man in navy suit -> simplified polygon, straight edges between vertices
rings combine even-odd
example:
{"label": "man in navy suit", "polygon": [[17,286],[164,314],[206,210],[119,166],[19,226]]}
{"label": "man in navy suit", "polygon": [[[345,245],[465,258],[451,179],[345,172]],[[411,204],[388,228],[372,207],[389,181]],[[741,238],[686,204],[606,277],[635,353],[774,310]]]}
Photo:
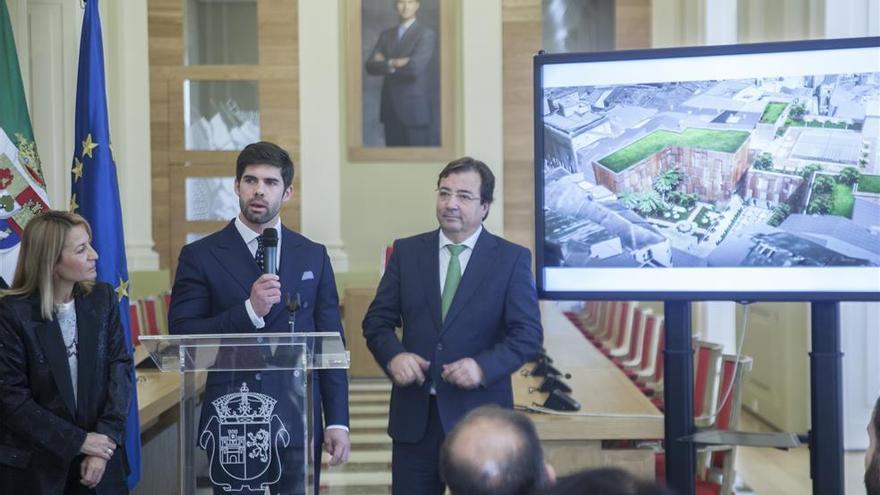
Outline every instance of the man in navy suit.
{"label": "man in navy suit", "polygon": [[[292,197],[293,163],[286,151],[272,143],[260,142],[248,145],[238,156],[234,189],[239,198],[241,213],[222,230],[184,247],[180,253],[169,315],[169,326],[171,334],[202,334],[287,332],[289,315],[281,297],[300,297],[301,308],[295,315],[295,329],[305,331],[342,331],[334,274],[325,247],[283,226],[280,220],[280,207]],[[318,370],[313,376],[315,432],[315,485],[317,493],[321,446],[331,455],[330,465],[346,463],[350,450],[347,376],[345,370]],[[279,236],[276,264],[279,274],[264,273],[256,258],[266,254],[259,246],[264,229],[277,229]],[[229,385],[237,392],[242,382],[232,383],[231,373],[215,372],[209,376],[201,421],[204,426],[214,395],[221,395]],[[302,493],[288,487],[303,480],[287,480],[282,476],[281,482],[271,487],[272,493]],[[292,421],[297,415],[281,401],[275,410]],[[253,391],[260,387],[261,373],[254,373],[248,386]],[[301,458],[289,458],[290,469]],[[268,383],[261,383],[263,390],[274,387]]]}
{"label": "man in navy suit", "polygon": [[[510,374],[540,353],[542,330],[529,250],[491,234],[482,225],[492,201],[495,177],[485,163],[466,156],[448,164],[439,175],[436,208],[440,229],[396,241],[385,273],[363,322],[363,332],[373,356],[393,381],[388,432],[393,439],[392,470],[394,494],[443,494],[445,487],[438,471],[439,451],[445,436],[467,412],[488,403],[511,409],[513,402]],[[394,332],[402,324],[402,341]]]}
{"label": "man in navy suit", "polygon": [[380,36],[366,63],[367,74],[383,76],[380,105],[380,119],[384,126],[386,146],[439,146],[439,128],[432,102],[432,89],[436,90],[436,72],[434,56],[437,40],[436,34],[431,28],[417,21],[415,17],[421,3],[417,0],[396,0],[395,4],[400,20],[399,24],[383,32]]}

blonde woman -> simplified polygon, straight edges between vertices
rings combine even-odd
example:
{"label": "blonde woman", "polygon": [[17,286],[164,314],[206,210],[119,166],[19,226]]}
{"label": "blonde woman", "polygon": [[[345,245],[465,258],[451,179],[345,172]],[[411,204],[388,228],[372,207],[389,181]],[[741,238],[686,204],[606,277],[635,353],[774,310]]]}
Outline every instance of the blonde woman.
{"label": "blonde woman", "polygon": [[60,211],[49,211],[32,219],[24,231],[19,259],[11,289],[3,291],[0,301],[0,493],[40,495],[75,494],[125,494],[128,468],[123,445],[125,422],[133,388],[132,359],[125,346],[116,294],[108,284],[95,282],[97,254],[91,245],[91,228],[82,216]]}

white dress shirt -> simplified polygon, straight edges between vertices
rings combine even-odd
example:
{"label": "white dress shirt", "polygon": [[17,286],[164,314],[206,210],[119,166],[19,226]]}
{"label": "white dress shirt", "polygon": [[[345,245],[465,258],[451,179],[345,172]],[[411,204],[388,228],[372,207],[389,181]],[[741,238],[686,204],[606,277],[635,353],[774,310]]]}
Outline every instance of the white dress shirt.
{"label": "white dress shirt", "polygon": [[[240,216],[235,217],[235,226],[248,248],[252,257],[255,257],[258,246],[258,239],[261,234],[256,232],[251,229],[241,220]],[[245,302],[245,307],[251,321],[257,329],[262,329],[265,325],[264,319],[256,314],[249,298]],[[278,233],[278,243],[276,253],[276,267],[280,267],[281,248],[282,236],[280,227],[281,223],[279,219],[273,227]]]}
{"label": "white dress shirt", "polygon": [[[446,246],[457,244],[447,238],[441,229],[439,233],[439,258],[440,292],[442,296],[451,255]],[[463,276],[477,240],[482,231],[482,225],[480,225],[476,232],[459,244],[467,247],[461,252],[458,257],[461,269],[461,275]]]}

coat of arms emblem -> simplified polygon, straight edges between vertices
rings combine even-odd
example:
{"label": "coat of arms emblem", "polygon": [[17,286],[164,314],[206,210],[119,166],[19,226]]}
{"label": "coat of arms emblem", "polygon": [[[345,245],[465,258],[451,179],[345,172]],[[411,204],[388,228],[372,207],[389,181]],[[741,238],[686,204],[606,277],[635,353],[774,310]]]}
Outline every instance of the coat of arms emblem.
{"label": "coat of arms emblem", "polygon": [[291,437],[279,417],[273,413],[277,400],[267,395],[250,391],[244,382],[239,391],[221,396],[211,402],[217,414],[212,416],[200,436],[199,445],[208,451],[210,462],[210,478],[213,485],[227,492],[239,492],[246,488],[253,491],[261,491],[278,481],[281,475],[281,457],[278,450],[289,445]]}

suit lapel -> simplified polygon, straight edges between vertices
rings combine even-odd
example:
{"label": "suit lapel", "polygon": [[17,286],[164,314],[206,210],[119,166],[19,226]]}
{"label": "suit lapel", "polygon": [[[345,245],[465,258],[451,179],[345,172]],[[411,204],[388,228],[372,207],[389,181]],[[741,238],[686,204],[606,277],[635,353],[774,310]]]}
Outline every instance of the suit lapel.
{"label": "suit lapel", "polygon": [[78,417],[82,418],[84,412],[88,410],[90,397],[89,390],[95,390],[94,382],[98,358],[98,334],[101,323],[96,314],[95,301],[88,301],[80,291],[75,289],[75,305],[79,343],[78,354],[78,377],[77,408],[80,413]]}
{"label": "suit lapel", "polygon": [[441,314],[441,299],[439,275],[439,229],[423,237],[423,251],[418,258],[420,261],[419,270],[421,281],[421,285],[424,289],[426,298],[427,305],[431,312],[432,319],[438,332],[442,329]]}
{"label": "suit lapel", "polygon": [[[233,220],[221,231],[222,235],[216,244],[210,248],[220,267],[230,273],[246,294],[250,294],[252,284],[261,274],[260,270],[244,241],[238,233]],[[229,260],[242,260],[240,262]]]}
{"label": "suit lapel", "polygon": [[[286,322],[288,317],[286,303],[288,294],[292,299],[296,299],[297,288],[306,269],[306,256],[302,254],[301,246],[304,241],[302,237],[282,226],[281,258],[280,260],[279,275],[281,283],[281,303],[274,305],[264,319],[267,329],[272,327],[272,323],[278,318],[282,316]],[[309,331],[318,329],[303,329]]]}
{"label": "suit lapel", "polygon": [[471,301],[474,293],[487,274],[491,272],[495,259],[493,253],[497,245],[497,240],[484,228],[477,241],[466,267],[459,286],[455,294],[444,322],[442,332],[446,332],[464,307]]}
{"label": "suit lapel", "polygon": [[63,338],[57,320],[47,321],[43,319],[40,310],[39,297],[32,298],[32,320],[33,330],[45,354],[53,377],[60,394],[72,417],[76,418],[76,409],[69,367]]}

